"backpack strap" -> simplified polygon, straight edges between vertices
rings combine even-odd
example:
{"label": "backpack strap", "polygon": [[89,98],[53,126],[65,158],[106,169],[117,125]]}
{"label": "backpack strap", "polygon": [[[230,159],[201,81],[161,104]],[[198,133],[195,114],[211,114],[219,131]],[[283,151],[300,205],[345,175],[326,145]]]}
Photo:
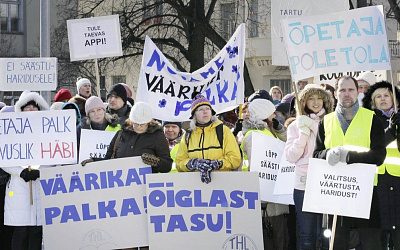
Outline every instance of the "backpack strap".
{"label": "backpack strap", "polygon": [[216,128],[217,139],[218,139],[220,147],[221,147],[222,150],[223,146],[223,123],[219,124]]}

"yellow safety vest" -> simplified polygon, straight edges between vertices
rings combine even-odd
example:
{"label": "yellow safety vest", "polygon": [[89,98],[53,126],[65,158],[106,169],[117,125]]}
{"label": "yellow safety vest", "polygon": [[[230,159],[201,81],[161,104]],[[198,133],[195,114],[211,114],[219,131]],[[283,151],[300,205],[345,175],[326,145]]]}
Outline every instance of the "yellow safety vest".
{"label": "yellow safety vest", "polygon": [[109,125],[106,127],[105,131],[114,132],[119,132],[117,131],[121,130],[121,126],[122,125],[118,124],[114,127],[113,127]]}
{"label": "yellow safety vest", "polygon": [[267,129],[260,130],[252,129],[250,130],[248,130],[243,138],[242,143],[240,146],[240,148],[242,152],[243,156],[242,167],[242,171],[249,171],[249,166],[248,157],[246,153],[244,152],[244,148],[243,144],[245,140],[250,134],[254,132],[258,132],[268,136],[274,137],[275,138],[273,134]]}
{"label": "yellow safety vest", "polygon": [[393,142],[389,144],[386,148],[387,153],[386,156],[384,163],[378,168],[378,174],[384,174],[386,169],[389,174],[393,176],[400,177],[400,153],[397,147],[397,142],[395,139]]}
{"label": "yellow safety vest", "polygon": [[176,157],[179,147],[179,143],[176,143],[178,144],[174,145],[170,152],[170,156],[173,161],[172,166],[170,173],[176,173],[179,171],[176,168],[176,163],[175,161]]}
{"label": "yellow safety vest", "polygon": [[[370,136],[374,112],[364,108],[360,107],[350,124],[347,130],[345,136],[344,134],[339,121],[337,117],[335,111],[329,114],[324,117],[324,121],[325,139],[324,143],[326,148],[331,148],[339,146],[343,146],[347,149],[353,151],[361,152],[365,152],[370,150]],[[375,175],[374,185],[377,185],[377,175]]]}

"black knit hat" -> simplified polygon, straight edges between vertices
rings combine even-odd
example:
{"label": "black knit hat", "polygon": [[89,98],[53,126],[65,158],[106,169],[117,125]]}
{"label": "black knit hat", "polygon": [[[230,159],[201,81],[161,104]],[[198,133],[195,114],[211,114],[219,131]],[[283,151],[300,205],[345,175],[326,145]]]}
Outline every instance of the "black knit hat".
{"label": "black knit hat", "polygon": [[121,98],[125,104],[127,101],[127,93],[125,87],[121,84],[114,84],[109,91],[108,95],[107,96],[107,100],[111,95],[115,95]]}
{"label": "black knit hat", "polygon": [[182,122],[177,122],[167,121],[163,121],[162,124],[164,126],[169,124],[173,124],[179,126],[177,127],[182,128]]}

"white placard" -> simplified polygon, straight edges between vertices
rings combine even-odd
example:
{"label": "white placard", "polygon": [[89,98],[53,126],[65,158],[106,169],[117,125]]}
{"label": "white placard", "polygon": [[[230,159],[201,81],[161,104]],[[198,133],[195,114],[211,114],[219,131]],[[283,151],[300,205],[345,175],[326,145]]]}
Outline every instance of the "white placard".
{"label": "white placard", "polygon": [[76,165],[41,169],[41,191],[44,249],[118,249],[148,245],[147,230],[147,216],[144,206],[146,177],[152,172],[151,167],[144,165],[139,156],[98,162],[88,164],[84,167]]}
{"label": "white placard", "polygon": [[386,70],[391,69],[390,58],[390,52],[388,48],[387,37],[385,26],[385,20],[382,6],[371,6],[347,11],[314,16],[294,18],[282,20],[282,25],[284,37],[292,79],[296,81],[324,73],[369,70]]}
{"label": "white placard", "polygon": [[287,161],[285,153],[283,153],[281,158],[280,165],[279,163],[280,168],[277,174],[277,179],[274,187],[274,191],[273,194],[276,195],[280,195],[284,194],[289,195],[293,195],[294,188],[295,184],[295,164]]}
{"label": "white placard", "polygon": [[121,37],[119,17],[118,15],[112,15],[108,16],[95,17],[79,19],[67,20],[68,36],[70,55],[70,60],[74,61],[98,58],[110,57],[123,55]]}
{"label": "white placard", "polygon": [[146,38],[136,97],[138,101],[142,101],[148,103],[152,107],[154,118],[161,120],[174,121],[184,121],[189,120],[191,113],[192,94],[201,92],[210,102],[217,114],[231,110],[243,102],[244,98],[244,78],[245,32],[245,25],[241,24],[225,46],[214,58],[203,67],[191,73],[177,71],[166,57],[147,36]]}
{"label": "white placard", "polygon": [[272,53],[272,65],[283,65],[287,66],[288,64],[285,46],[284,44],[282,30],[280,23],[281,20],[293,17],[306,16],[335,12],[349,10],[349,2],[346,0],[271,0],[271,31]]}
{"label": "white placard", "polygon": [[0,113],[0,155],[1,167],[5,167],[33,165],[75,164],[77,161],[77,153],[76,115],[74,110],[58,110],[56,111],[13,112],[9,113]]}
{"label": "white placard", "polygon": [[55,90],[57,87],[57,58],[0,58],[0,91],[19,91],[30,90],[34,91]]}
{"label": "white placard", "polygon": [[275,138],[263,134],[256,131],[252,133],[251,159],[250,166],[250,171],[258,172],[259,176],[259,181],[261,193],[261,200],[271,202],[282,204],[294,204],[293,198],[293,194],[283,194],[277,195],[273,194],[277,178],[277,175],[280,169],[280,164],[284,149],[285,143]]}
{"label": "white placard", "polygon": [[[334,85],[336,79],[339,78],[344,75],[352,76],[352,77],[356,78],[363,72],[359,71],[354,71],[356,72],[339,72],[322,74],[314,77],[314,83],[318,84],[322,84],[322,83]],[[371,72],[376,76],[377,82],[385,80],[386,82],[387,80],[387,74],[386,70],[372,70]]]}
{"label": "white placard", "polygon": [[264,249],[263,242],[261,219],[261,206],[259,196],[259,187],[256,174],[247,172],[211,172],[212,182],[207,184],[201,182],[199,172],[194,173],[166,174],[158,174],[147,176],[147,182],[148,211],[149,247],[153,250],[176,249],[189,249],[193,250],[214,249]]}
{"label": "white placard", "polygon": [[112,139],[116,133],[116,132],[85,129],[81,130],[80,144],[80,148],[79,157],[80,161],[91,158],[104,158]]}
{"label": "white placard", "polygon": [[344,163],[339,163],[334,166],[330,166],[326,160],[310,158],[309,162],[306,186],[303,207],[303,211],[329,214],[333,214],[351,217],[362,218],[368,219],[370,214],[370,209],[372,198],[373,186],[376,169],[376,165],[358,163],[348,165]]}

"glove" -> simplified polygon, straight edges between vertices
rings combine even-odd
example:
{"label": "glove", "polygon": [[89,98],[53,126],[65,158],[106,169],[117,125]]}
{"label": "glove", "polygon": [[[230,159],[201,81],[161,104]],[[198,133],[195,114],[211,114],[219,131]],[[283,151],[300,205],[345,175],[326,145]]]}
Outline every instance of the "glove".
{"label": "glove", "polygon": [[143,162],[148,165],[153,166],[157,166],[159,164],[160,160],[160,158],[152,154],[147,153],[143,153],[141,156]]}
{"label": "glove", "polygon": [[202,164],[201,171],[201,180],[202,182],[207,184],[211,182],[211,172],[214,170],[218,170],[223,164],[223,162],[218,160],[209,160],[209,163],[206,163]]}
{"label": "glove", "polygon": [[196,170],[201,171],[201,169],[207,170],[207,165],[205,164],[209,164],[210,160],[198,158],[192,158],[194,159],[190,159],[186,165],[186,166],[190,171],[194,171]]}
{"label": "glove", "polygon": [[272,127],[276,130],[278,131],[282,129],[282,125],[280,123],[276,118],[272,118]]}
{"label": "glove", "polygon": [[216,170],[220,169],[223,164],[223,162],[219,160],[210,160],[210,161],[209,165],[211,170]]}
{"label": "glove", "polygon": [[399,128],[400,124],[400,115],[398,111],[397,113],[393,113],[391,117],[390,116],[389,125],[392,129],[394,126],[398,126]]}
{"label": "glove", "polygon": [[90,158],[89,159],[83,160],[81,163],[82,166],[84,166],[88,163],[94,162],[94,159]]}
{"label": "glove", "polygon": [[236,123],[234,129],[232,133],[236,136],[237,136],[237,134],[241,131],[242,131],[243,124],[243,120],[241,119],[239,119]]}
{"label": "glove", "polygon": [[338,147],[330,149],[327,153],[326,160],[327,160],[329,165],[336,165],[340,160],[340,154],[339,147]]}
{"label": "glove", "polygon": [[40,171],[36,169],[32,169],[26,168],[20,173],[20,177],[26,182],[33,181],[39,178],[40,176]]}

